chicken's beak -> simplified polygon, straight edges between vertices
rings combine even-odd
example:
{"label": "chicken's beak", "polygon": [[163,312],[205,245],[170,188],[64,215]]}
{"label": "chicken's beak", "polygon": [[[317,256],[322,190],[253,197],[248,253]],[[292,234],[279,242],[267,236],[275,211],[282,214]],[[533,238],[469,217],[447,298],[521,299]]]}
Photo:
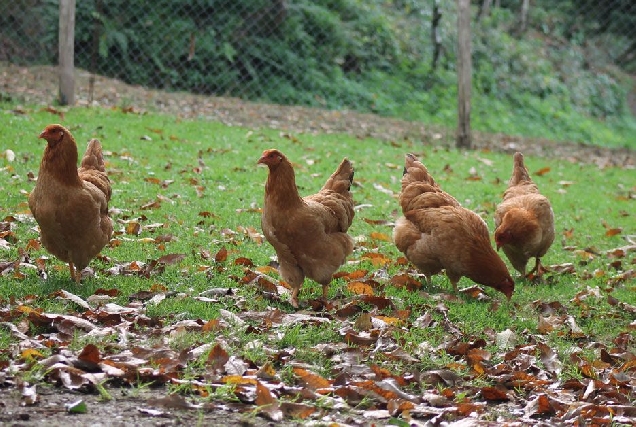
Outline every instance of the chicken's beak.
{"label": "chicken's beak", "polygon": [[40,133],[38,138],[43,139],[45,139],[46,130],[45,130]]}

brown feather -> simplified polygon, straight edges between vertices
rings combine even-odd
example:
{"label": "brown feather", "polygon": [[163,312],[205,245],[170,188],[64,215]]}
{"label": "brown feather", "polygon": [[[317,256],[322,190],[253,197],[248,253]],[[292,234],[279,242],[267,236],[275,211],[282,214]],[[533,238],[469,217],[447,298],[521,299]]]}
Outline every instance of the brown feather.
{"label": "brown feather", "polygon": [[326,297],[326,287],[330,282],[333,274],[344,262],[353,249],[353,240],[346,233],[354,217],[353,200],[349,190],[353,179],[353,168],[347,159],[343,160],[336,171],[330,176],[318,193],[302,198],[298,193],[293,166],[279,150],[265,150],[258,163],[268,165],[269,172],[265,187],[265,194],[261,224],[265,237],[274,248],[278,257],[280,275],[292,288],[291,303],[298,307],[297,294],[306,276],[323,285],[323,297]]}
{"label": "brown feather", "polygon": [[91,139],[79,170],[77,166],[78,154],[76,143],[69,130],[58,124],[47,126],[39,136],[47,141],[43,155],[36,185],[29,197],[29,207],[40,228],[40,238],[44,247],[61,260],[68,263],[72,278],[79,282],[80,273],[110,240],[113,230],[112,222],[108,215],[108,204],[111,194],[110,182],[105,171],[100,142]]}
{"label": "brown feather", "polygon": [[444,270],[455,289],[461,277],[465,276],[476,282],[498,290],[510,298],[514,290],[514,284],[504,263],[492,248],[487,227],[483,219],[473,212],[462,207],[456,199],[441,189],[424,166],[412,155],[406,155],[405,172],[402,179],[402,188],[400,199],[403,215],[397,220],[393,234],[394,241],[397,247],[427,278]]}
{"label": "brown feather", "polygon": [[552,244],[555,236],[554,223],[554,214],[549,200],[544,196],[540,194],[537,186],[532,180],[523,161],[523,154],[515,153],[513,160],[513,169],[508,187],[504,193],[503,200],[497,207],[495,213],[495,240],[497,247],[502,249],[515,269],[526,276],[526,267],[530,258],[534,257],[536,260],[535,269],[540,276],[541,272],[540,258],[545,255]]}

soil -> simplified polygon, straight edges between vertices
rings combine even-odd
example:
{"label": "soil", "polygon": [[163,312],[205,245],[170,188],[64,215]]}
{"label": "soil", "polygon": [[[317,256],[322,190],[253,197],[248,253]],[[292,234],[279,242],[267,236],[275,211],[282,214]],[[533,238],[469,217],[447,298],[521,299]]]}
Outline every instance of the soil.
{"label": "soil", "polygon": [[[346,133],[362,138],[370,137],[393,141],[408,139],[428,145],[454,146],[454,131],[442,127],[351,111],[338,111],[313,108],[249,102],[235,98],[202,96],[188,93],[164,92],[126,84],[120,80],[97,76],[91,77],[90,73],[77,69],[76,74],[76,105],[131,108],[137,111],[163,112],[186,118],[198,118],[218,121],[229,125],[245,127],[252,129],[273,128],[288,132],[325,133]],[[633,168],[636,164],[636,150],[625,148],[605,148],[564,141],[558,142],[540,138],[527,138],[503,134],[488,134],[474,131],[473,136],[473,145],[475,149],[509,152],[522,151],[525,155],[558,158],[577,163],[592,163],[602,167],[616,166]],[[57,69],[51,66],[21,67],[0,62],[0,98],[29,104],[52,105],[57,97],[58,89]],[[636,115],[636,91],[630,97],[630,105]]]}
{"label": "soil", "polygon": [[[97,394],[75,393],[68,390],[44,386],[37,388],[38,401],[30,405],[24,404],[16,388],[0,389],[0,425],[18,427],[44,426],[51,427],[82,427],[86,426],[99,427],[103,426],[114,427],[165,427],[185,425],[193,426],[198,425],[234,425],[259,427],[274,426],[294,426],[299,424],[291,422],[273,422],[257,416],[253,412],[243,413],[239,412],[239,407],[233,408],[224,403],[216,404],[212,402],[200,403],[193,400],[184,400],[182,407],[161,401],[167,396],[165,388],[144,390],[116,389],[109,390],[112,400],[104,400]],[[66,405],[75,406],[78,401],[83,401],[86,405],[86,413],[70,413]],[[241,410],[254,408],[243,404]]]}

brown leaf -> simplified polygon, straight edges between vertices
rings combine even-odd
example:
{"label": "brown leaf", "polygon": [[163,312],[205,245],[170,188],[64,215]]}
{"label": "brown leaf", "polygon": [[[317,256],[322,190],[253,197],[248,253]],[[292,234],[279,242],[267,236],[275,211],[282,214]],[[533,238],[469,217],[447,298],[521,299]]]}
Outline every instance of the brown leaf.
{"label": "brown leaf", "polygon": [[238,229],[239,231],[244,233],[245,234],[254,242],[258,244],[262,244],[264,240],[264,235],[257,230],[253,227],[247,227],[239,226]]}
{"label": "brown leaf", "polygon": [[185,254],[168,254],[161,256],[157,261],[157,263],[168,265],[176,264],[177,263],[183,260],[186,256]]}
{"label": "brown leaf", "polygon": [[378,240],[388,242],[392,242],[392,238],[388,235],[384,233],[376,232],[371,232],[370,235],[371,239],[376,240]]}
{"label": "brown leaf", "polygon": [[228,376],[224,376],[220,381],[226,384],[245,385],[256,385],[258,381],[254,378],[247,377],[235,375],[232,375]]}
{"label": "brown leaf", "polygon": [[546,318],[540,315],[538,316],[538,320],[537,331],[541,334],[546,334],[553,331],[554,329],[554,317]]}
{"label": "brown leaf", "polygon": [[275,268],[271,266],[260,266],[256,268],[256,271],[263,274],[278,274],[278,270]]}
{"label": "brown leaf", "polygon": [[352,280],[356,280],[360,279],[364,277],[368,274],[368,270],[357,270],[350,272],[342,271],[336,272],[333,276],[334,279],[341,278],[343,278],[350,281]]}
{"label": "brown leaf", "polygon": [[356,281],[352,281],[354,282],[350,282],[347,286],[347,289],[351,292],[358,295],[373,295],[374,293],[373,289],[368,285],[362,282]]}
{"label": "brown leaf", "polygon": [[139,235],[141,232],[141,224],[135,221],[131,221],[126,224],[125,229],[125,233],[129,235]]}
{"label": "brown leaf", "polygon": [[556,412],[552,406],[548,397],[546,394],[542,393],[533,400],[530,400],[524,409],[525,413],[528,418],[532,417],[536,415],[554,415]]}
{"label": "brown leaf", "polygon": [[159,185],[161,181],[158,178],[154,177],[147,177],[143,180],[146,182]]}
{"label": "brown leaf", "polygon": [[378,338],[374,336],[370,336],[369,334],[362,335],[364,334],[357,335],[354,331],[350,330],[345,333],[344,339],[347,344],[351,344],[359,346],[369,346],[374,344],[377,342]]}
{"label": "brown leaf", "polygon": [[540,353],[541,360],[547,371],[556,376],[561,373],[561,363],[558,359],[557,353],[552,350],[548,345],[542,343],[538,343],[537,348],[539,349]]}
{"label": "brown leaf", "polygon": [[31,348],[28,348],[21,351],[20,355],[21,359],[22,359],[29,362],[33,361],[36,359],[40,359],[44,358],[44,355],[39,351],[35,349]]}
{"label": "brown leaf", "polygon": [[379,310],[383,310],[387,308],[395,308],[395,307],[391,299],[385,297],[369,295],[364,295],[359,299],[365,303],[373,305],[379,309]]}
{"label": "brown leaf", "polygon": [[220,344],[216,343],[214,347],[210,351],[206,363],[215,371],[223,372],[225,364],[229,361],[229,356],[227,352]]}
{"label": "brown leaf", "polygon": [[276,371],[271,362],[268,361],[257,371],[256,376],[257,378],[265,380],[270,381],[275,379],[277,374]]}
{"label": "brown leaf", "polygon": [[357,303],[350,303],[345,305],[336,311],[336,315],[339,319],[343,320],[353,316],[359,313],[363,310]]}
{"label": "brown leaf", "polygon": [[201,331],[204,332],[212,332],[217,331],[221,329],[221,327],[219,319],[211,319],[203,325]]}
{"label": "brown leaf", "polygon": [[87,362],[91,364],[96,365],[100,362],[101,359],[99,349],[93,344],[87,344],[84,348],[80,354],[78,355],[78,359],[82,361]]}
{"label": "brown leaf", "polygon": [[483,412],[484,408],[483,404],[468,402],[462,402],[457,405],[457,414],[461,416],[466,417],[473,413],[479,413]]}
{"label": "brown leaf", "polygon": [[282,412],[286,417],[296,419],[305,419],[307,418],[316,411],[316,408],[305,404],[300,403],[286,402],[280,403],[280,408]]}
{"label": "brown leaf", "polygon": [[331,387],[331,382],[328,380],[316,374],[299,367],[294,367],[293,370],[294,374],[298,376],[301,382],[307,387],[314,390],[320,389],[327,388]]}
{"label": "brown leaf", "polygon": [[215,255],[214,260],[215,258],[215,262],[220,263],[224,262],[226,261],[228,256],[228,252],[226,248],[224,247],[222,247]]}
{"label": "brown leaf", "polygon": [[[244,257],[239,257],[234,260],[234,265],[242,265],[248,267],[253,267],[254,265],[253,261],[251,259]],[[261,272],[264,273],[266,272]]]}
{"label": "brown leaf", "polygon": [[256,280],[256,283],[261,290],[267,292],[275,294],[279,293],[278,292],[278,290],[275,283],[274,283],[266,277],[268,276],[259,275]]}
{"label": "brown leaf", "polygon": [[551,168],[549,167],[544,167],[534,172],[533,174],[537,176],[542,176],[546,174],[551,171]]}
{"label": "brown leaf", "polygon": [[388,257],[382,254],[378,253],[369,252],[362,255],[361,258],[362,259],[370,261],[375,267],[380,267],[388,265],[391,261],[392,260]]}
{"label": "brown leaf", "polygon": [[140,209],[143,210],[157,209],[161,207],[161,203],[159,200],[155,200],[147,203],[140,206]]}
{"label": "brown leaf", "polygon": [[466,358],[468,365],[478,373],[478,374],[483,375],[486,371],[482,362],[490,360],[491,355],[488,351],[478,348],[473,348],[468,350],[466,354]]}
{"label": "brown leaf", "polygon": [[174,240],[176,238],[171,234],[162,234],[164,235],[159,235],[154,239],[155,243],[161,243],[170,242]]}
{"label": "brown leaf", "polygon": [[404,319],[402,319],[398,317],[385,316],[381,315],[375,315],[377,316],[373,316],[373,317],[382,321],[389,325],[398,325]]}
{"label": "brown leaf", "polygon": [[457,386],[461,382],[462,378],[455,372],[449,369],[443,369],[439,370],[434,370],[423,373],[423,379],[426,383],[436,387],[440,385],[447,387],[453,387]]}
{"label": "brown leaf", "polygon": [[607,237],[611,237],[619,234],[622,232],[622,228],[608,228],[606,231],[605,236]]}
{"label": "brown leaf", "polygon": [[389,359],[398,360],[404,362],[411,363],[415,363],[419,362],[419,360],[410,355],[407,351],[400,347],[399,347],[388,353],[384,353]]}
{"label": "brown leaf", "polygon": [[419,289],[422,287],[422,283],[412,277],[408,274],[399,274],[391,277],[391,284],[398,288],[405,287],[406,289],[414,291]]}
{"label": "brown leaf", "polygon": [[485,387],[481,388],[481,394],[483,398],[489,401],[505,401],[509,400],[508,391],[505,387],[501,386],[495,387]]}

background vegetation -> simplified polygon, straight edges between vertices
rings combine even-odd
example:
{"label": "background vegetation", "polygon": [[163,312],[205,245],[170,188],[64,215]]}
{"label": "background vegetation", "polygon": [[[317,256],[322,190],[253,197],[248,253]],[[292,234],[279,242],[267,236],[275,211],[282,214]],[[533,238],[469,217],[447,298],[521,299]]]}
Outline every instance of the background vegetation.
{"label": "background vegetation", "polygon": [[[154,3],[116,0],[90,0],[77,3],[76,30],[76,65],[99,74],[150,87],[242,98],[276,103],[309,105],[337,109],[353,109],[454,127],[456,114],[456,14],[454,1],[440,2],[440,59],[433,65],[434,46],[431,40],[433,0],[299,0],[289,1],[251,0],[239,2],[200,0],[186,2],[163,0]],[[520,32],[518,19],[519,1],[503,0],[487,14],[478,14],[479,2],[475,2],[473,33],[474,87],[473,125],[479,130],[617,146],[633,146],[636,136],[636,123],[626,102],[633,83],[629,73],[636,69],[633,44],[636,13],[627,1],[604,2],[539,0],[531,4],[527,31]],[[6,40],[0,51],[0,58],[25,64],[57,62],[57,0],[19,0],[6,5],[0,16],[0,33]]]}

